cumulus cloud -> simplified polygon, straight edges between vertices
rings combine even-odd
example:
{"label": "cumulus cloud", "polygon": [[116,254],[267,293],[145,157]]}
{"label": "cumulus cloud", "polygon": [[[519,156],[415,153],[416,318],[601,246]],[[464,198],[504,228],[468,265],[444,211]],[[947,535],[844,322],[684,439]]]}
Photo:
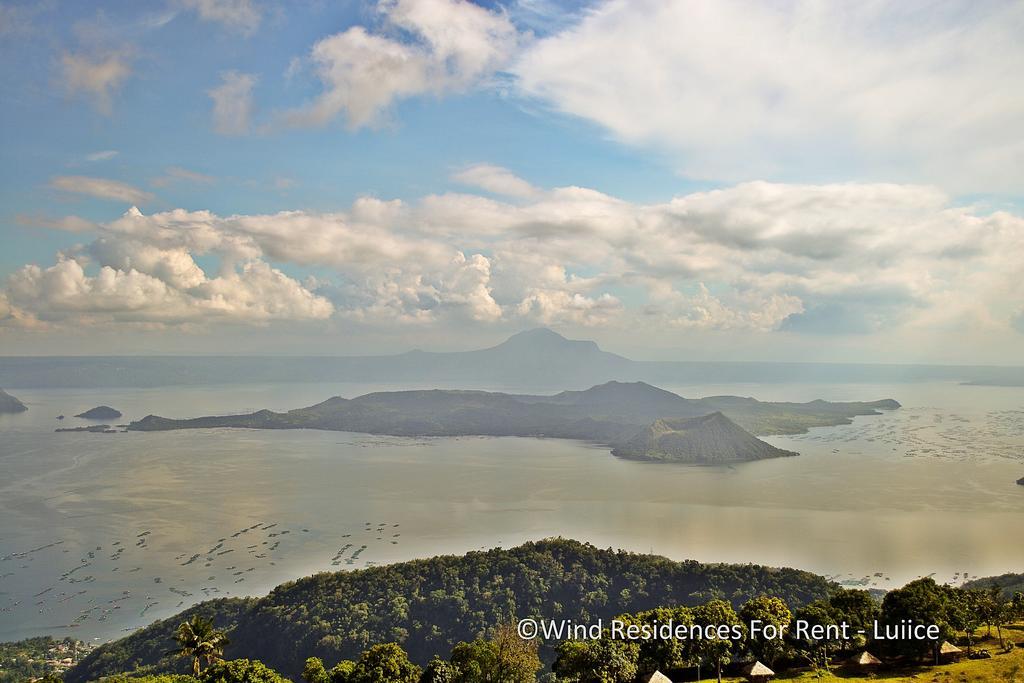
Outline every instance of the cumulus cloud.
{"label": "cumulus cloud", "polygon": [[651,291],[658,304],[647,307],[647,314],[658,315],[663,323],[675,327],[706,330],[748,330],[764,332],[774,330],[794,315],[803,312],[803,303],[799,297],[785,294],[750,291],[732,292],[726,297],[714,296],[702,281],[691,295],[676,290],[664,283],[651,283]]}
{"label": "cumulus cloud", "polygon": [[[78,323],[139,322],[168,324],[224,322],[241,323],[263,323],[275,320],[323,319],[331,315],[333,308],[327,300],[311,293],[292,278],[260,261],[247,262],[240,270],[232,270],[218,277],[206,278],[193,263],[186,282],[166,279],[130,267],[123,269],[103,264],[93,276],[87,272],[84,257],[62,257],[49,269],[29,264],[8,277],[6,294],[12,305],[29,312],[33,318],[44,322],[73,320]],[[159,269],[169,265],[173,274],[181,276],[183,263],[168,264],[166,258],[151,254],[134,254],[141,264]]]}
{"label": "cumulus cloud", "polygon": [[[1024,293],[1016,256],[1024,251],[1024,219],[1004,212],[986,213],[954,203],[933,187],[884,184],[799,185],[752,182],[650,204],[632,203],[585,187],[534,188],[507,201],[461,193],[429,195],[414,202],[363,197],[342,213],[287,212],[228,216],[178,209],[145,215],[134,207],[115,220],[90,226],[68,219],[66,229],[96,232],[95,240],[63,255],[52,267],[28,266],[13,275],[6,288],[8,307],[50,322],[90,315],[93,319],[158,321],[316,319],[326,316],[367,324],[555,324],[637,331],[729,331],[852,334],[905,331],[919,335],[957,328],[1009,333]],[[301,284],[284,273],[289,266],[316,274]],[[137,302],[151,296],[169,313],[163,316]],[[218,263],[218,275],[207,274],[198,262]],[[274,302],[256,304],[263,293]]]}
{"label": "cumulus cloud", "polygon": [[112,112],[112,97],[132,73],[129,56],[127,52],[117,52],[98,57],[67,52],[61,57],[61,76],[65,90],[71,95],[83,95],[91,99],[97,110],[108,115]]}
{"label": "cumulus cloud", "polygon": [[254,75],[231,71],[221,74],[222,84],[208,91],[209,96],[213,102],[213,115],[214,130],[224,135],[243,135],[250,131],[253,112],[253,92],[257,79]]}
{"label": "cumulus cloud", "polygon": [[259,6],[251,0],[179,0],[181,6],[188,10],[194,11],[201,20],[217,22],[231,29],[246,33],[253,33],[259,26],[262,19],[262,12]]}
{"label": "cumulus cloud", "polygon": [[[458,92],[478,84],[505,66],[518,44],[518,34],[508,17],[500,11],[491,11],[465,0],[380,0],[376,6],[384,28],[378,33],[356,26],[316,42],[308,58],[323,88],[322,93],[306,106],[288,113],[285,119],[293,125],[323,125],[343,114],[351,128],[371,125],[395,101],[416,95]],[[406,42],[388,33],[403,32],[413,40]]]}
{"label": "cumulus cloud", "polygon": [[533,318],[545,324],[570,324],[587,326],[605,324],[622,311],[622,304],[617,298],[607,293],[594,297],[589,297],[579,293],[572,293],[561,290],[532,289],[518,306],[517,311],[520,315]]}
{"label": "cumulus cloud", "polygon": [[933,183],[955,192],[1020,192],[1024,185],[1019,171],[1024,154],[1024,99],[1018,96],[1024,63],[1024,6],[1019,3],[822,3],[811,0],[783,3],[725,0],[719,2],[609,0],[585,14],[580,22],[528,46],[512,68],[522,92],[560,111],[598,123],[621,140],[667,153],[686,176],[730,182],[764,178],[788,180],[852,177]]}
{"label": "cumulus cloud", "polygon": [[525,180],[517,176],[509,170],[502,167],[488,164],[478,164],[467,167],[456,173],[451,177],[457,182],[497,194],[515,197],[530,197],[538,194],[538,189]]}
{"label": "cumulus cloud", "polygon": [[92,196],[96,198],[114,200],[132,204],[144,203],[153,199],[153,195],[123,182],[110,179],[75,175],[77,176],[57,176],[51,179],[50,183],[51,187],[64,191]]}

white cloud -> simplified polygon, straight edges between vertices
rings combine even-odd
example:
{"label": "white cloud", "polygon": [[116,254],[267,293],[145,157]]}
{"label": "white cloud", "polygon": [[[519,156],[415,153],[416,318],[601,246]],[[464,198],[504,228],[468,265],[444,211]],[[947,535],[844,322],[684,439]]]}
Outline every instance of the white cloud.
{"label": "white cloud", "polygon": [[571,293],[561,290],[550,290],[534,289],[518,304],[517,311],[520,315],[532,318],[544,324],[569,324],[589,326],[606,324],[622,312],[623,306],[617,298],[607,293],[592,298],[578,293]]}
{"label": "white cloud", "polygon": [[1020,192],[1024,187],[1024,99],[1020,96],[1024,66],[1024,6],[1020,3],[823,3],[807,0],[785,3],[763,3],[750,0],[610,1],[588,12],[578,24],[528,46],[513,68],[522,91],[561,111],[598,123],[623,141],[665,153],[690,177],[716,180],[858,178],[934,183],[954,192]]}
{"label": "white cloud", "polygon": [[478,164],[466,168],[456,173],[451,177],[457,182],[498,194],[514,197],[530,197],[538,194],[538,189],[525,180],[517,176],[507,169],[498,166],[487,164]]}
{"label": "white cloud", "polygon": [[118,150],[102,150],[86,155],[85,160],[89,162],[95,162],[106,161],[112,159],[118,155]]}
{"label": "white cloud", "polygon": [[[124,315],[113,311],[116,297],[154,296],[171,312],[162,322],[228,319],[261,321],[294,315],[298,319],[319,318],[328,303],[336,318],[367,324],[453,325],[467,323],[593,326],[647,334],[726,331],[852,334],[936,334],[959,328],[1011,336],[1024,291],[1017,261],[1024,248],[1024,219],[1005,213],[988,214],[951,203],[946,195],[932,187],[884,184],[791,185],[757,182],[681,196],[662,203],[635,204],[586,188],[535,189],[535,193],[509,202],[467,194],[430,195],[412,203],[363,197],[342,213],[298,212],[229,216],[179,209],[146,215],[133,208],[112,222],[89,226],[76,220],[50,221],[50,226],[98,233],[94,241],[62,257],[53,268],[26,267],[7,285],[8,306],[50,321],[107,311],[111,320],[158,319],[157,314],[126,303]],[[272,271],[272,263],[317,273],[305,286]],[[254,293],[265,286],[283,303],[257,307]],[[220,265],[215,278],[198,266],[198,256]],[[223,311],[211,301],[227,296]],[[101,271],[86,275],[90,263]]]}
{"label": "white cloud", "polygon": [[647,314],[657,315],[663,324],[686,329],[719,330],[749,330],[762,332],[776,330],[788,317],[805,312],[801,299],[795,296],[775,293],[767,294],[756,292],[733,292],[726,298],[714,296],[702,281],[692,295],[675,290],[665,282],[652,282],[650,286],[651,298],[659,302],[649,307]]}
{"label": "white cloud", "polygon": [[357,26],[319,41],[313,46],[309,58],[324,91],[307,106],[287,113],[286,120],[293,125],[323,125],[344,114],[350,128],[372,125],[394,101],[416,95],[458,92],[478,84],[504,66],[516,48],[518,35],[510,20],[501,12],[487,10],[466,0],[380,0],[377,7],[387,31],[405,31],[414,41],[407,42]]}
{"label": "white cloud", "polygon": [[214,129],[219,133],[226,135],[243,135],[250,131],[253,112],[253,92],[257,79],[254,75],[230,71],[222,74],[222,84],[208,91],[208,94],[213,101],[213,117]]}
{"label": "white cloud", "polygon": [[132,204],[144,203],[153,199],[153,195],[123,182],[109,179],[86,176],[56,176],[50,180],[50,186],[63,191],[89,195],[97,198],[114,200]]}
{"label": "white cloud", "polygon": [[109,115],[112,110],[112,99],[114,94],[123,84],[132,73],[128,52],[117,52],[98,57],[93,57],[82,54],[76,54],[68,52],[61,57],[61,76],[65,90],[72,95],[81,94],[91,98],[96,109],[102,113]]}
{"label": "white cloud", "polygon": [[18,214],[14,220],[20,225],[58,230],[71,233],[82,232],[92,232],[98,229],[98,225],[91,221],[72,215],[61,217],[56,219],[38,215]]}
{"label": "white cloud", "polygon": [[210,185],[217,181],[215,177],[176,166],[172,166],[167,168],[162,176],[155,178],[151,181],[151,185],[158,187],[164,187],[181,182],[199,185]]}
{"label": "white cloud", "polygon": [[8,277],[6,294],[14,306],[29,312],[33,318],[46,322],[72,321],[78,324],[140,322],[166,324],[222,322],[239,323],[264,323],[276,320],[294,320],[323,319],[331,315],[333,308],[327,300],[311,293],[294,280],[263,262],[255,261],[214,278],[199,277],[190,283],[171,282],[133,268],[121,269],[103,264],[94,276],[87,273],[85,260],[80,257],[62,257],[49,269],[29,264]]}
{"label": "white cloud", "polygon": [[253,33],[259,26],[262,19],[262,12],[259,6],[251,0],[179,0],[180,4],[186,9],[196,12],[200,19],[220,23],[229,28],[245,33]]}

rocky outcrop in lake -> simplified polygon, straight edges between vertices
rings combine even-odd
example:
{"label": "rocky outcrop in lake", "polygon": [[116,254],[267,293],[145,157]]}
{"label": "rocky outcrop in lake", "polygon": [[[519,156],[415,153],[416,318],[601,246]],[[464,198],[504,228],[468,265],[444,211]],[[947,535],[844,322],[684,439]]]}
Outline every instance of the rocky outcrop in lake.
{"label": "rocky outcrop in lake", "polygon": [[122,412],[108,406],[101,405],[74,416],[86,419],[107,420],[114,419],[122,417]]}
{"label": "rocky outcrop in lake", "polygon": [[59,428],[54,431],[57,432],[77,432],[100,433],[110,434],[119,433],[119,430],[114,429],[108,424],[100,424],[96,425],[85,426],[70,428]]}
{"label": "rocky outcrop in lake", "polygon": [[696,464],[726,464],[798,455],[797,453],[777,448],[755,437],[720,412],[715,412],[708,415],[690,418],[658,419],[624,444],[613,449],[613,455],[629,459]]}
{"label": "rocky outcrop in lake", "polygon": [[27,410],[27,408],[21,401],[0,389],[0,414],[10,414],[23,412]]}

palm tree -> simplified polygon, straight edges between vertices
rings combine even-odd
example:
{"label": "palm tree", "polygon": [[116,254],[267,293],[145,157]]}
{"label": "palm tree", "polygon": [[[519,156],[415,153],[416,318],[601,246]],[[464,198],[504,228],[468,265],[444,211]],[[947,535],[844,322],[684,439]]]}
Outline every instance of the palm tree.
{"label": "palm tree", "polygon": [[205,661],[208,667],[212,662],[222,660],[223,650],[229,641],[224,633],[214,628],[213,622],[197,615],[189,620],[180,624],[175,633],[175,639],[180,647],[170,653],[179,656],[192,658],[194,676],[199,676],[201,661]]}

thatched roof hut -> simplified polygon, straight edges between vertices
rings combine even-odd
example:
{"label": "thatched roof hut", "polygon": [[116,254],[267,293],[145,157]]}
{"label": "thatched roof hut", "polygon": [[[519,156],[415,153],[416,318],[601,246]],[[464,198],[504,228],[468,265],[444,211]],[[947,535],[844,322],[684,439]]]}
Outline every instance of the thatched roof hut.
{"label": "thatched roof hut", "polygon": [[747,681],[751,683],[766,683],[774,678],[775,672],[759,661],[755,662],[744,667],[741,671]]}
{"label": "thatched roof hut", "polygon": [[939,649],[939,655],[940,661],[946,663],[959,661],[964,655],[964,651],[947,641],[943,641]]}
{"label": "thatched roof hut", "polygon": [[852,668],[863,670],[868,670],[877,668],[882,665],[882,661],[866,650],[848,659],[847,664]]}
{"label": "thatched roof hut", "polygon": [[638,683],[672,683],[672,680],[658,670],[655,671],[648,674],[643,675],[638,679]]}

